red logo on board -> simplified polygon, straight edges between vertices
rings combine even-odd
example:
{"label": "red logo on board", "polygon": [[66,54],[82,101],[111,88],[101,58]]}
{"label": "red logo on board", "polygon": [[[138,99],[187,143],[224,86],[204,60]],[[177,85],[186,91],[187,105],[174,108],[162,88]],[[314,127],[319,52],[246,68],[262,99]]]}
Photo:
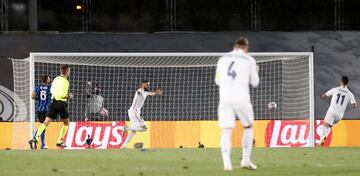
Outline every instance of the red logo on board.
{"label": "red logo on board", "polygon": [[127,134],[125,136],[121,136],[125,122],[121,121],[116,121],[118,122],[113,121],[113,122],[74,122],[70,122],[69,129],[65,137],[65,142],[67,146],[67,149],[82,149],[87,148],[86,140],[88,137],[88,135],[93,139],[92,144],[88,147],[93,148],[99,148],[103,149],[108,148],[120,148],[123,143],[125,139]]}
{"label": "red logo on board", "polygon": [[[267,147],[304,147],[309,146],[309,136],[310,126],[308,121],[294,120],[271,120],[267,125],[265,137],[265,143]],[[323,125],[323,121],[317,120],[315,126],[315,137],[316,143],[320,143],[320,138],[321,130]],[[332,131],[330,131],[324,146],[329,146],[331,141]]]}

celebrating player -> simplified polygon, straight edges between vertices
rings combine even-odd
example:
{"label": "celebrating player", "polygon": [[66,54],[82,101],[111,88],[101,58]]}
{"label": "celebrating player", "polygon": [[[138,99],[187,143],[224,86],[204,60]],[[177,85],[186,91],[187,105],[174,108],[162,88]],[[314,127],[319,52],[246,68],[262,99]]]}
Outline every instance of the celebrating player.
{"label": "celebrating player", "polygon": [[63,143],[63,139],[68,129],[69,123],[69,115],[67,110],[67,106],[68,106],[67,102],[69,98],[73,98],[71,93],[69,93],[69,83],[68,78],[70,74],[70,67],[67,65],[62,65],[60,69],[61,74],[62,75],[55,78],[51,86],[52,102],[47,113],[46,112],[46,117],[45,121],[41,124],[37,131],[37,133],[35,137],[31,142],[34,144],[35,148],[40,137],[45,130],[45,128],[49,125],[53,118],[54,119],[55,119],[60,115],[63,125],[60,132],[56,145],[56,146],[61,148],[65,148],[67,146]]}
{"label": "celebrating player", "polygon": [[[50,87],[50,85],[49,85],[51,81],[50,77],[48,75],[44,75],[41,79],[42,79],[42,84],[36,87],[35,86],[35,90],[32,94],[32,99],[38,100],[36,108],[37,110],[37,117],[39,122],[42,123],[45,121],[46,113],[48,110],[48,106],[51,100]],[[41,149],[47,149],[45,142],[45,129],[44,131],[41,135]],[[33,144],[31,139],[29,142],[31,150],[32,149],[34,149],[34,146],[31,144]],[[34,137],[34,139],[37,133],[35,132]]]}
{"label": "celebrating player", "polygon": [[331,127],[337,123],[342,119],[347,106],[349,101],[351,102],[352,108],[356,108],[357,106],[354,96],[350,91],[347,86],[349,82],[349,78],[346,76],[342,76],[341,81],[341,85],[330,90],[320,96],[324,99],[328,97],[332,96],[329,108],[328,109],[324,120],[324,124],[321,132],[320,145],[324,145],[326,139],[328,134],[330,131]]}
{"label": "celebrating player", "polygon": [[219,120],[219,125],[222,129],[221,142],[221,148],[224,167],[224,171],[232,171],[232,165],[230,157],[231,147],[231,141],[232,131],[235,126],[236,117],[240,120],[244,129],[242,141],[243,151],[241,165],[242,168],[246,168],[254,170],[258,167],[252,163],[250,157],[253,144],[253,129],[252,127],[254,119],[253,109],[250,98],[249,87],[249,83],[252,87],[256,87],[259,83],[258,68],[256,64],[255,59],[248,55],[249,43],[246,38],[239,38],[234,45],[234,50],[226,54],[218,60],[215,79],[216,84],[219,86],[219,92],[220,96],[218,112]]}
{"label": "celebrating player", "polygon": [[146,125],[143,119],[140,115],[141,113],[141,109],[148,95],[149,96],[162,95],[163,91],[160,89],[158,89],[154,92],[149,92],[150,86],[150,82],[146,80],[145,80],[141,82],[141,86],[136,92],[131,106],[129,110],[128,109],[128,114],[130,121],[131,127],[124,127],[123,134],[124,137],[124,133],[128,131],[132,131],[128,135],[125,141],[122,146],[122,148],[126,148],[128,143],[133,137],[136,133],[137,132],[145,132],[147,129]]}

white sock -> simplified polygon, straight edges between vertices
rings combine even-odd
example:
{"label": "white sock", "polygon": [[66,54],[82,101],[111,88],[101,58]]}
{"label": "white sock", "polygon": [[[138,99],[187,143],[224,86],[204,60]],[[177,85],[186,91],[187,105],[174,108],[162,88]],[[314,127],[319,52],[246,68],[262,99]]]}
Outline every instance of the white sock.
{"label": "white sock", "polygon": [[251,160],[250,158],[253,145],[253,129],[251,128],[244,128],[243,132],[242,143],[243,147],[242,160],[245,162],[250,162]]}
{"label": "white sock", "polygon": [[136,133],[136,131],[131,131],[130,134],[129,132],[125,141],[122,146],[122,148],[126,148],[128,143],[130,142],[133,137]]}
{"label": "white sock", "polygon": [[322,135],[321,133],[322,137],[321,135],[322,139],[326,137],[327,137],[328,134],[330,129],[328,129],[330,128],[324,125],[323,126],[322,131]]}
{"label": "white sock", "polygon": [[146,129],[141,127],[129,127],[131,128],[127,128],[127,130],[135,131],[139,132],[143,132],[147,130]]}
{"label": "white sock", "polygon": [[222,156],[223,160],[224,168],[231,167],[232,165],[230,157],[231,149],[231,143],[232,129],[228,128],[224,128],[226,129],[222,129],[221,144],[221,148]]}

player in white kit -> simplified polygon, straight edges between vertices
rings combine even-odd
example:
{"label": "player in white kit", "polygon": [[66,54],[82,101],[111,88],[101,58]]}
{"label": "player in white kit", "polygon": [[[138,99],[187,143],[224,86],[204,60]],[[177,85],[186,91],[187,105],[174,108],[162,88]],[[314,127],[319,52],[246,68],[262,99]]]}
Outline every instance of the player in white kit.
{"label": "player in white kit", "polygon": [[337,87],[334,88],[328,91],[321,96],[324,99],[328,97],[332,96],[330,105],[328,109],[324,120],[324,124],[322,129],[321,134],[320,144],[323,145],[331,128],[332,127],[342,119],[345,111],[349,102],[351,103],[352,107],[352,108],[356,108],[357,106],[354,96],[348,88],[347,86],[349,81],[349,79],[347,76],[343,76],[341,80],[341,86]]}
{"label": "player in white kit", "polygon": [[232,164],[230,159],[232,130],[235,126],[236,117],[240,120],[244,129],[242,140],[243,152],[241,164],[241,168],[246,168],[254,170],[258,167],[252,163],[250,158],[253,141],[253,129],[252,127],[254,119],[254,115],[250,97],[249,86],[256,87],[259,83],[258,68],[254,58],[247,54],[249,46],[249,41],[245,38],[239,38],[234,45],[234,50],[226,54],[219,59],[217,65],[215,82],[219,87],[220,98],[218,111],[219,125],[222,129],[221,144],[222,157],[225,171],[232,171]]}
{"label": "player in white kit", "polygon": [[141,82],[141,88],[137,89],[131,106],[128,111],[128,116],[130,120],[130,127],[124,127],[123,134],[124,137],[124,133],[128,131],[131,131],[128,135],[122,146],[122,148],[126,148],[128,143],[133,137],[136,133],[137,132],[145,132],[147,129],[144,119],[141,116],[141,109],[148,95],[149,96],[162,95],[163,91],[160,89],[158,89],[154,92],[149,92],[150,85],[150,81],[145,80]]}

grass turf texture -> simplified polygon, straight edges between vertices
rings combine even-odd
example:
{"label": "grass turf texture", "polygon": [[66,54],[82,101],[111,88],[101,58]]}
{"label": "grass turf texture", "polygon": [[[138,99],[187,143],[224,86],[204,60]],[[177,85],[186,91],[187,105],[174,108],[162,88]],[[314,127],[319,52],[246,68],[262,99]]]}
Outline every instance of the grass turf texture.
{"label": "grass turf texture", "polygon": [[190,175],[194,176],[201,175],[259,175],[263,176],[295,175],[324,175],[328,176],[339,175],[360,175],[360,148],[274,148],[270,149],[264,148],[256,148],[253,152],[253,160],[260,168],[255,171],[244,170],[239,168],[241,152],[241,149],[232,149],[232,158],[234,171],[230,173],[225,173],[222,169],[221,153],[219,149],[160,149],[144,151],[130,149],[122,150],[115,149],[109,150],[40,150],[34,151],[28,150],[18,151],[4,150],[0,151],[0,176],[16,176],[20,175],[33,176],[45,175],[48,176],[69,175],[84,176],[104,175],[131,176]]}

